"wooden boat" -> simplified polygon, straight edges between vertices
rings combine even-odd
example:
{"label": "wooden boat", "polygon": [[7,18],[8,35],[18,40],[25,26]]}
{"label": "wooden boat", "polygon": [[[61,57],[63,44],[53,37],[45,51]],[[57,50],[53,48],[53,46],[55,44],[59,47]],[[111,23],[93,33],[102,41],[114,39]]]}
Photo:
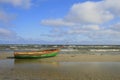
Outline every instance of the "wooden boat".
{"label": "wooden boat", "polygon": [[59,49],[50,49],[50,50],[36,51],[30,51],[18,52],[14,52],[14,57],[17,58],[22,59],[26,59],[33,58],[34,59],[39,58],[43,58],[52,57],[57,55],[59,51]]}

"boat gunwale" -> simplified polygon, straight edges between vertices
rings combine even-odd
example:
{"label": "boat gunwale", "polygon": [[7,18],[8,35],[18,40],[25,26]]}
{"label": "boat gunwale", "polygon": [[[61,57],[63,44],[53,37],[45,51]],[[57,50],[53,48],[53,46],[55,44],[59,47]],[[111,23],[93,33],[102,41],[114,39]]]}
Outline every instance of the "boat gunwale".
{"label": "boat gunwale", "polygon": [[17,55],[37,55],[50,54],[55,52],[59,52],[59,49],[51,49],[53,50],[49,50],[37,51],[32,51],[20,52],[14,52],[15,57]]}

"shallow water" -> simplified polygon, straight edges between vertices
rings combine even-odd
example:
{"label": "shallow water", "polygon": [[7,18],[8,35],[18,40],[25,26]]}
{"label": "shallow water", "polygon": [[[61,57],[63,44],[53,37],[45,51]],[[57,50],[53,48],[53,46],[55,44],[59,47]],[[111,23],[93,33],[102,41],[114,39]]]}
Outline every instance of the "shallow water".
{"label": "shallow water", "polygon": [[42,61],[39,59],[35,60],[31,60],[27,59],[28,60],[20,59],[2,59],[4,60],[0,60],[0,80],[120,80],[120,62],[58,62],[46,62]]}

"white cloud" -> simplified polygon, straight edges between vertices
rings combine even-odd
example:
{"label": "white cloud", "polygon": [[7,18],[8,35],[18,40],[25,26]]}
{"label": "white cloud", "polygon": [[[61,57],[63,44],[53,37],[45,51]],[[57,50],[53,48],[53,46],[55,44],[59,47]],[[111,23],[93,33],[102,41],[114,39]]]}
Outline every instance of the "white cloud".
{"label": "white cloud", "polygon": [[92,29],[92,27],[86,28],[88,27],[82,28],[73,28],[67,31],[66,30],[66,35],[67,33],[72,35],[73,34],[80,35],[78,34],[83,35],[89,38],[90,40],[91,38],[94,42],[94,40],[101,41],[107,40],[107,41],[111,40],[109,41],[119,40],[120,38],[120,25],[119,24],[115,24],[110,27],[106,29],[104,28],[100,28],[102,27],[95,25],[97,26],[94,30],[94,26]]}
{"label": "white cloud", "polygon": [[[63,25],[68,26],[73,26],[71,25],[75,26],[79,24],[103,24],[110,21],[111,20],[115,18],[115,14],[112,12],[111,11],[109,8],[108,10],[107,1],[98,1],[100,2],[86,1],[88,2],[78,3],[73,5],[70,9],[70,10],[67,15],[65,15],[62,19],[58,20],[60,19],[47,19],[42,21],[43,25],[47,24],[47,25],[51,24],[49,25],[56,26],[56,25],[59,26],[59,25],[62,26],[60,25],[65,26]],[[117,9],[119,7],[113,7]]]}
{"label": "white cloud", "polygon": [[120,23],[116,23],[116,24],[111,25],[110,29],[116,31],[120,32]]}
{"label": "white cloud", "polygon": [[104,29],[105,30],[101,30],[96,32],[97,31],[93,32],[90,32],[86,33],[90,38],[98,40],[109,40],[107,41],[111,40],[109,41],[114,40],[112,41],[120,39],[120,34],[119,36],[120,32],[117,32],[112,30]]}
{"label": "white cloud", "polygon": [[83,25],[83,29],[86,30],[100,30],[100,26],[98,25]]}
{"label": "white cloud", "polygon": [[50,20],[43,20],[42,19],[41,24],[48,26],[75,26],[75,23],[65,21],[61,19],[55,19],[57,20],[53,19],[48,19]]}
{"label": "white cloud", "polygon": [[16,36],[14,32],[13,31],[2,28],[0,28],[0,39],[8,39],[12,38]]}
{"label": "white cloud", "polygon": [[110,20],[114,18],[114,14],[113,16],[108,10],[106,10],[102,7],[102,3],[100,2],[89,2],[91,1],[82,3],[75,4],[73,5],[70,11],[66,17],[65,17],[68,21],[82,23],[87,24],[85,23],[100,24]]}
{"label": "white cloud", "polygon": [[14,16],[11,15],[6,13],[7,12],[1,11],[0,12],[0,23],[3,24],[9,24],[12,20],[13,18],[14,20]]}
{"label": "white cloud", "polygon": [[103,5],[104,3],[104,7],[108,9],[114,14],[116,14],[120,16],[120,0],[104,0]]}
{"label": "white cloud", "polygon": [[31,5],[31,0],[0,0],[0,3],[3,3],[10,4],[16,7],[16,6],[25,8],[29,8]]}
{"label": "white cloud", "polygon": [[11,34],[12,33],[8,30],[0,28],[0,34],[7,35]]}

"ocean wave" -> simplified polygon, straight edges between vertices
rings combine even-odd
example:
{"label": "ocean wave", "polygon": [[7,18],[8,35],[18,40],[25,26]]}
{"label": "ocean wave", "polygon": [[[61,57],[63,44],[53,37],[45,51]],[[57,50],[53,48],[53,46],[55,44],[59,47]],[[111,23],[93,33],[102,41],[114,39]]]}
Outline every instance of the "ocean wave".
{"label": "ocean wave", "polygon": [[113,51],[120,51],[120,49],[90,49],[90,51],[102,52]]}
{"label": "ocean wave", "polygon": [[77,51],[79,50],[71,49],[61,49],[61,51]]}

